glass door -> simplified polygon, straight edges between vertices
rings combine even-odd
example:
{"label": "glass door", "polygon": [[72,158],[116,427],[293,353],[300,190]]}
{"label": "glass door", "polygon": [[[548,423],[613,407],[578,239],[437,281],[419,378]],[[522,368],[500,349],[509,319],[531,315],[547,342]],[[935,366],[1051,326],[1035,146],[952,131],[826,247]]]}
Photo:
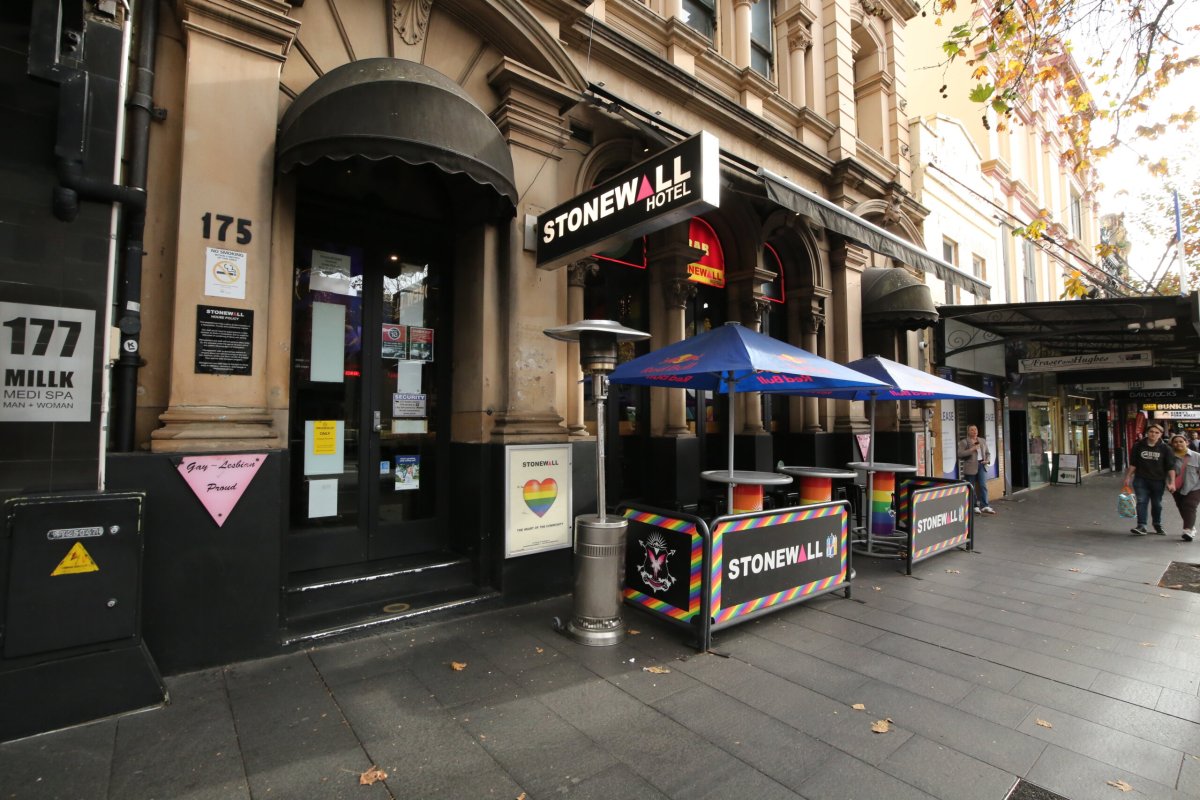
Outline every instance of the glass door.
{"label": "glass door", "polygon": [[290,418],[291,486],[291,535],[287,549],[289,571],[341,565],[441,549],[438,516],[444,516],[448,440],[446,418],[449,391],[448,332],[442,324],[443,294],[438,264],[421,253],[420,238],[405,237],[394,224],[384,236],[377,227],[347,228],[335,239],[297,237],[293,308],[293,358]]}

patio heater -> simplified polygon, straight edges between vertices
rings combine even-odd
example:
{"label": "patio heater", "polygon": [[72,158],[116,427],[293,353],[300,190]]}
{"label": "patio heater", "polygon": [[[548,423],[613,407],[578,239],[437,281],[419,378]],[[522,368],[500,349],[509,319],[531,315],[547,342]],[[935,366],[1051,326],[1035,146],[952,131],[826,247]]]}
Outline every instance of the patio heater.
{"label": "patio heater", "polygon": [[608,519],[606,513],[605,482],[605,404],[608,388],[608,377],[617,365],[617,342],[649,339],[649,334],[606,320],[583,320],[571,324],[544,330],[545,334],[555,340],[578,343],[582,372],[591,378],[593,398],[596,405],[597,433],[596,457],[597,511],[596,515],[581,515],[575,519],[574,566],[574,603],[572,617],[566,627],[567,634],[579,644],[597,646],[618,644],[626,635],[620,613],[621,600],[620,592],[627,522],[624,518]]}

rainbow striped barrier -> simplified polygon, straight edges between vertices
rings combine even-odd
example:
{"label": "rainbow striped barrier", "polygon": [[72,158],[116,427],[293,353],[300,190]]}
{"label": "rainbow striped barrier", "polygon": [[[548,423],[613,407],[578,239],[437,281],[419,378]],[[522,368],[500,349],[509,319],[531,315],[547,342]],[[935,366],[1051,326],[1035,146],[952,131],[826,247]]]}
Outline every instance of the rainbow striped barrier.
{"label": "rainbow striped barrier", "polygon": [[848,599],[851,594],[850,505],[843,501],[718,517],[710,523],[690,515],[628,503],[619,510],[629,522],[626,546],[624,602],[667,621],[696,631],[701,651],[709,648],[713,631],[840,589]]}
{"label": "rainbow striped barrier", "polygon": [[922,477],[904,482],[897,495],[898,506],[906,510],[904,528],[907,536],[906,569],[910,576],[914,564],[957,547],[964,547],[969,551],[974,549],[974,519],[971,512],[972,498],[970,485],[962,481]]}

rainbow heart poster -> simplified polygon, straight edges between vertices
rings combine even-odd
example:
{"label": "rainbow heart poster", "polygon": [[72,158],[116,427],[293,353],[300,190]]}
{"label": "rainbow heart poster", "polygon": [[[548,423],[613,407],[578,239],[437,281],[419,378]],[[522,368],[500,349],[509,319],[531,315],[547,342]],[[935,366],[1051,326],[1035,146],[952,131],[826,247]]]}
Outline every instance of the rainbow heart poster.
{"label": "rainbow heart poster", "polygon": [[571,464],[571,447],[568,443],[547,445],[521,445],[506,447],[505,474],[506,497],[505,502],[505,558],[569,547],[572,539]]}
{"label": "rainbow heart poster", "polygon": [[524,484],[523,489],[524,500],[529,509],[535,513],[538,517],[542,517],[550,510],[558,496],[557,482],[551,478],[540,481],[531,479]]}

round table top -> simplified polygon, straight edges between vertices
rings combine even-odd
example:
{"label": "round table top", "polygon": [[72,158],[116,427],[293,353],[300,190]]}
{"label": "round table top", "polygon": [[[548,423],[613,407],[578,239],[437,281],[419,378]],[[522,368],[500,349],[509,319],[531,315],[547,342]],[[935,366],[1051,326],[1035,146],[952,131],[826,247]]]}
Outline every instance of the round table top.
{"label": "round table top", "polygon": [[914,465],[880,462],[850,462],[846,465],[852,469],[879,472],[906,473],[915,473],[918,468]]}
{"label": "round table top", "polygon": [[824,467],[790,466],[786,465],[780,468],[780,472],[799,477],[808,477],[840,479],[854,478],[858,473],[854,470],[850,470]]}
{"label": "round table top", "polygon": [[719,483],[729,483],[745,485],[781,485],[791,483],[794,479],[789,475],[783,475],[773,472],[752,471],[746,470],[734,470],[731,474],[729,470],[709,470],[701,473],[702,479]]}

